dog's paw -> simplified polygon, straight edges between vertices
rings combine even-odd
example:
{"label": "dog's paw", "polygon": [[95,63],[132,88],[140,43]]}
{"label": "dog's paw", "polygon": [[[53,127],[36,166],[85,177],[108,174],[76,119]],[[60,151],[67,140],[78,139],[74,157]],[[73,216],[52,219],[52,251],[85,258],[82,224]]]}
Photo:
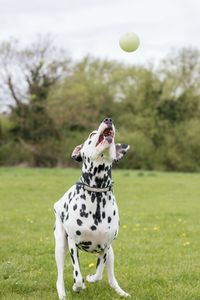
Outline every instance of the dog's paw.
{"label": "dog's paw", "polygon": [[87,281],[91,283],[93,283],[101,280],[102,278],[101,276],[101,278],[96,276],[96,274],[92,275],[88,275],[86,278]]}
{"label": "dog's paw", "polygon": [[59,300],[67,300],[66,294],[65,296],[59,296]]}
{"label": "dog's paw", "polygon": [[115,288],[115,292],[116,291],[119,296],[120,294],[120,297],[127,297],[125,298],[130,297],[130,294],[126,293],[125,291],[120,288]]}
{"label": "dog's paw", "polygon": [[75,283],[74,283],[73,287],[73,291],[77,292],[81,292],[80,291],[85,289],[86,288],[84,283],[80,282],[82,283],[77,283],[79,282]]}
{"label": "dog's paw", "polygon": [[66,295],[65,291],[64,286],[63,284],[57,281],[56,286],[58,294],[59,300],[66,300]]}
{"label": "dog's paw", "polygon": [[122,294],[120,295],[123,297],[131,297],[131,295],[125,292]]}

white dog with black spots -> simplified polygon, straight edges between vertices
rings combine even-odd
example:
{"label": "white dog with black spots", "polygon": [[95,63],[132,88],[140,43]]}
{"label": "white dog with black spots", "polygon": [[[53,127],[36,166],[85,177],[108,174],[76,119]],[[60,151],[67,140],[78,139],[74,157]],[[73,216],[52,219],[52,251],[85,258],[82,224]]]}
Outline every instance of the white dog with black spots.
{"label": "white dog with black spots", "polygon": [[114,256],[111,244],[118,234],[119,226],[119,220],[118,207],[112,189],[112,183],[111,170],[113,162],[120,160],[129,149],[129,145],[123,144],[115,144],[114,140],[115,136],[115,128],[111,118],[106,118],[100,125],[97,131],[93,131],[85,142],[74,149],[72,156],[75,160],[82,162],[82,174],[78,182],[69,189],[59,201],[55,203],[54,208],[56,220],[54,232],[55,238],[55,257],[57,266],[58,276],[56,285],[58,294],[60,300],[66,299],[63,274],[66,249],[68,247],[71,257],[74,281],[73,290],[77,292],[85,288],[84,280],[81,274],[78,255],[78,249],[99,254],[97,262],[95,275],[87,275],[87,281],[92,283],[101,280],[104,267],[106,264],[109,284],[121,296],[126,297],[130,295],[121,289],[114,275]]}

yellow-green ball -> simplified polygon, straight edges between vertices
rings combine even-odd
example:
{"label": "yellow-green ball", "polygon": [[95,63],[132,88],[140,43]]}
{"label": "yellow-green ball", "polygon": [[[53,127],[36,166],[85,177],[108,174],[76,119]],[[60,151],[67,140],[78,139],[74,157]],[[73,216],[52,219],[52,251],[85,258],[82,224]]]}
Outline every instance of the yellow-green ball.
{"label": "yellow-green ball", "polygon": [[122,35],[119,41],[119,44],[122,50],[124,50],[126,52],[131,52],[136,51],[140,44],[140,42],[139,38],[137,34],[133,32],[129,32]]}

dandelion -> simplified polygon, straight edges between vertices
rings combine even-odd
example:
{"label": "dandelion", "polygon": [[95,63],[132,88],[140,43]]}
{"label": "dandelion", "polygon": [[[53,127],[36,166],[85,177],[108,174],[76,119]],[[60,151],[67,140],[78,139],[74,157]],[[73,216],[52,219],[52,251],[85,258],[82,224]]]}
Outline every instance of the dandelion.
{"label": "dandelion", "polygon": [[95,266],[95,264],[94,263],[90,263],[89,266],[89,268],[91,268]]}
{"label": "dandelion", "polygon": [[160,226],[154,226],[153,230],[155,231],[159,231],[160,230]]}
{"label": "dandelion", "polygon": [[183,243],[183,246],[189,246],[191,244],[189,243],[191,242],[187,241]]}
{"label": "dandelion", "polygon": [[127,228],[127,225],[124,224],[123,226],[122,224],[122,228],[125,229]]}
{"label": "dandelion", "polygon": [[135,227],[139,228],[137,227],[140,227],[140,225],[141,224],[137,223],[136,222]]}

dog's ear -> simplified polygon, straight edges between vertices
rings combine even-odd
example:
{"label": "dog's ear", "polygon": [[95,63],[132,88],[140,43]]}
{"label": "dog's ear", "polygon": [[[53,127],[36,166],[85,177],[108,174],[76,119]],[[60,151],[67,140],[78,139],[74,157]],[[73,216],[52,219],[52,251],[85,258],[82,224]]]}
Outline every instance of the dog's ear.
{"label": "dog's ear", "polygon": [[77,161],[80,162],[82,161],[81,152],[81,150],[83,146],[83,144],[76,146],[73,151],[71,157]]}
{"label": "dog's ear", "polygon": [[115,144],[116,152],[116,157],[114,161],[116,162],[122,159],[127,152],[129,150],[130,146],[126,144]]}

